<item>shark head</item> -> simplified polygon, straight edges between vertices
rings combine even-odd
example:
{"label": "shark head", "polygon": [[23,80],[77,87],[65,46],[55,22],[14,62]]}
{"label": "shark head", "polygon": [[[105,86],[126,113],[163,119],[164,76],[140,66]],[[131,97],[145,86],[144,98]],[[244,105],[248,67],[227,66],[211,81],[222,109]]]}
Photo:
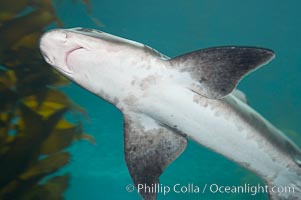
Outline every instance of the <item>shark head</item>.
{"label": "shark head", "polygon": [[40,40],[40,49],[43,56],[47,63],[49,64],[68,78],[80,85],[91,92],[103,97],[109,101],[117,96],[120,96],[120,91],[124,90],[123,86],[126,86],[129,81],[126,76],[121,76],[125,70],[130,70],[124,66],[134,66],[132,65],[126,65],[126,62],[132,62],[128,59],[127,54],[135,55],[135,52],[140,52],[139,50],[145,46],[143,44],[128,40],[106,33],[91,29],[83,28],[75,28],[71,29],[56,29],[45,33]]}

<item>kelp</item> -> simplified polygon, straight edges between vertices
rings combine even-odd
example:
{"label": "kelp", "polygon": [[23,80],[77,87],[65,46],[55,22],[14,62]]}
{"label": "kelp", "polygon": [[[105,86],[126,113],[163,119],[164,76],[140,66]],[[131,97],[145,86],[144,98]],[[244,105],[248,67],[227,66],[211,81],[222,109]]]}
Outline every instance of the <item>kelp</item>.
{"label": "kelp", "polygon": [[[0,5],[0,36],[1,40],[0,49],[0,199],[18,200],[29,199],[63,199],[62,193],[67,190],[70,174],[57,175],[53,174],[70,162],[70,154],[64,150],[76,140],[85,139],[94,142],[93,138],[89,135],[84,133],[79,119],[75,122],[70,122],[65,118],[66,113],[84,113],[84,110],[71,101],[66,94],[62,93],[57,87],[70,83],[45,63],[40,54],[38,47],[39,38],[49,25],[55,23],[62,27],[62,23],[56,15],[51,0],[1,0]],[[87,9],[91,10],[90,1],[82,1],[87,5]]]}

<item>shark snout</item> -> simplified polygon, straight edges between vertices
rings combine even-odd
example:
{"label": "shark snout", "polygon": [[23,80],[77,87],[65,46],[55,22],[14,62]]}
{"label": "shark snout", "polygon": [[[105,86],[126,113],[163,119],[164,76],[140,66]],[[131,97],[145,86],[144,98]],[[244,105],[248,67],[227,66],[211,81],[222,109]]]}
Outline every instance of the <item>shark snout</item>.
{"label": "shark snout", "polygon": [[82,47],[73,40],[73,33],[65,30],[60,29],[56,29],[45,33],[41,38],[40,41],[40,50],[42,55],[48,64],[63,72],[68,74],[72,74],[72,69],[68,66],[67,62],[67,58],[70,53]]}

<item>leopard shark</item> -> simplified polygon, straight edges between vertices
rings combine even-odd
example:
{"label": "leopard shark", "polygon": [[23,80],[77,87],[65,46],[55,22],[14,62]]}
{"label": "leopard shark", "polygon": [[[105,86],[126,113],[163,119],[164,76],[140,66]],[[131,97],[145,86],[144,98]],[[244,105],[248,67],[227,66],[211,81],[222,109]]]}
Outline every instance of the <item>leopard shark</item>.
{"label": "leopard shark", "polygon": [[[269,198],[275,200],[284,200],[301,199],[301,151],[295,143],[248,105],[245,95],[235,87],[244,76],[266,64],[275,57],[275,53],[271,50],[263,48],[243,46],[227,46],[215,47],[198,50],[171,58],[144,44],[96,30],[85,28],[73,28],[71,29],[54,29],[43,34],[40,40],[40,51],[46,62],[68,78],[87,90],[112,104],[123,113],[124,123],[124,146],[125,160],[132,179],[135,185],[144,184],[148,186],[159,183],[159,177],[168,165],[174,161],[185,150],[188,139],[192,140],[240,165],[261,177],[269,187]],[[156,192],[141,191],[140,196],[145,200],[156,200]],[[293,192],[278,192],[271,189],[279,186],[289,186],[293,188]]]}

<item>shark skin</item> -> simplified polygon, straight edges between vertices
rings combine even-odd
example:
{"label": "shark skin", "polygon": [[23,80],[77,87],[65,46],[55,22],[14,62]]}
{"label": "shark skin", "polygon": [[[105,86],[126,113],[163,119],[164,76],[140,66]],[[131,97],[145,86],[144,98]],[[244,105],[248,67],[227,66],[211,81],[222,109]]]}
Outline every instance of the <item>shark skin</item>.
{"label": "shark skin", "polygon": [[[289,186],[294,188],[294,192],[286,193],[277,193],[269,192],[270,199],[277,200],[286,200],[301,199],[301,150],[279,130],[261,116],[247,104],[243,94],[235,88],[239,81],[246,75],[262,66],[274,58],[274,53],[267,49],[251,47],[218,47],[200,50],[179,56],[171,59],[146,45],[95,30],[83,28],[57,29],[45,33],[40,39],[40,49],[43,56],[48,63],[68,78],[94,94],[113,104],[124,114],[124,141],[125,159],[130,173],[135,185],[142,184],[149,185],[159,183],[159,177],[166,167],[172,162],[185,150],[187,139],[191,139],[237,163],[261,177],[270,187],[277,186]],[[145,191],[140,191],[141,197],[146,200],[156,199],[156,194]]]}

